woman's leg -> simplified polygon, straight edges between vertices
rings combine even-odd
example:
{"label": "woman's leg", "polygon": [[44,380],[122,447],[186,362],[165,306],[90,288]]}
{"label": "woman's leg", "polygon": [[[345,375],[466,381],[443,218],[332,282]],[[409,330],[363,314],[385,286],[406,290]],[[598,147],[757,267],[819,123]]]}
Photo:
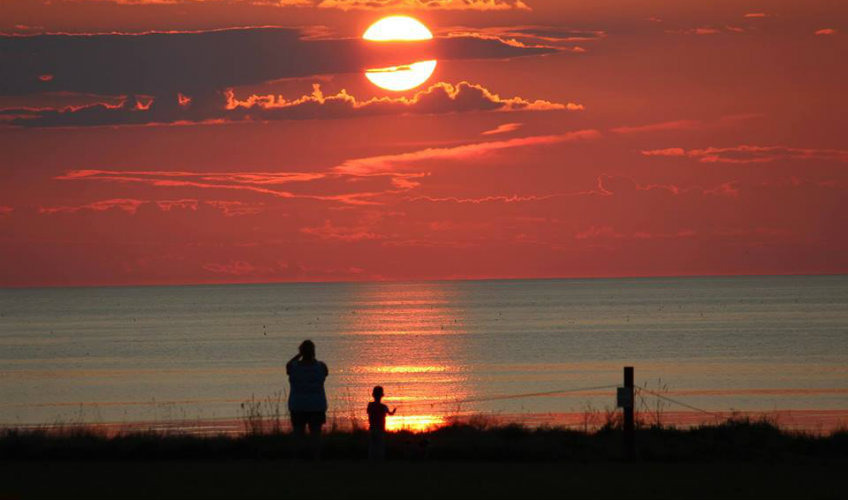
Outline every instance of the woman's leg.
{"label": "woman's leg", "polygon": [[291,412],[291,422],[294,435],[301,437],[305,435],[307,420],[304,415],[299,412]]}
{"label": "woman's leg", "polygon": [[320,437],[321,433],[322,435],[322,430],[323,422],[309,422],[309,429],[310,435],[321,438]]}
{"label": "woman's leg", "polygon": [[294,439],[293,454],[295,458],[303,456],[304,442],[306,438],[306,428],[307,422],[301,413],[291,413],[291,421]]}
{"label": "woman's leg", "polygon": [[313,456],[316,460],[320,458],[322,426],[323,426],[325,419],[324,414],[314,415],[310,418],[308,423],[312,448]]}

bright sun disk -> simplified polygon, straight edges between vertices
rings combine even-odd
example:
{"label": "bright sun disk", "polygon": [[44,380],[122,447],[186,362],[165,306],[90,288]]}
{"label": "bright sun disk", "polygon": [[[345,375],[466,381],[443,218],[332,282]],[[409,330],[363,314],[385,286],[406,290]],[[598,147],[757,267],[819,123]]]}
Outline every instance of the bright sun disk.
{"label": "bright sun disk", "polygon": [[412,17],[396,15],[383,18],[373,24],[367,29],[363,35],[363,39],[370,41],[416,41],[433,39],[433,35],[425,25]]}
{"label": "bright sun disk", "polygon": [[[425,82],[432,76],[437,64],[437,60],[426,60],[398,66],[370,69],[366,71],[365,75],[367,79],[380,88],[392,91],[405,91],[419,86]],[[383,18],[371,25],[363,35],[363,40],[378,42],[404,42],[430,40],[433,36],[429,29],[421,22],[411,17],[398,15]]]}

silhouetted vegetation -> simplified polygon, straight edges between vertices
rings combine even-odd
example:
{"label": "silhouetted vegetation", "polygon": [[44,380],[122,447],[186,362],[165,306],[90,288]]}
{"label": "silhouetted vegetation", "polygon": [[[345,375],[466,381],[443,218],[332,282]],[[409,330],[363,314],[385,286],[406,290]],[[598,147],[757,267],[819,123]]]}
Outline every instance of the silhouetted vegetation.
{"label": "silhouetted vegetation", "polygon": [[[194,436],[185,434],[125,433],[108,436],[86,427],[67,427],[49,430],[7,430],[0,434],[0,460],[182,460],[287,459],[299,458],[302,448],[294,436],[275,427],[269,427],[267,432],[253,432],[236,436]],[[593,462],[618,461],[622,459],[622,438],[620,430],[613,421],[593,433],[552,427],[530,428],[519,425],[499,425],[486,418],[474,418],[424,433],[402,432],[391,433],[387,445],[387,456],[390,460],[421,461],[461,460],[466,461],[560,461]],[[638,460],[643,461],[707,462],[720,461],[788,462],[848,458],[848,431],[843,430],[824,436],[783,431],[768,420],[733,419],[719,424],[683,429],[662,426],[644,427],[637,430]],[[367,432],[355,430],[330,432],[323,437],[321,455],[324,460],[364,460],[367,456]]]}

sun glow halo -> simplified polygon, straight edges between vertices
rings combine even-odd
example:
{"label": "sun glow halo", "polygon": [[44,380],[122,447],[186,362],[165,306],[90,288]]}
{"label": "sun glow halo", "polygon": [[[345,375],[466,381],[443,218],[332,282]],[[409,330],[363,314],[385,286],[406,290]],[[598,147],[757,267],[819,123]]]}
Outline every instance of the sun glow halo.
{"label": "sun glow halo", "polygon": [[[369,69],[365,73],[366,78],[375,85],[383,89],[393,91],[405,91],[419,86],[425,82],[432,76],[437,64],[436,60],[414,62],[406,65]],[[430,40],[433,36],[429,29],[421,22],[411,17],[397,15],[383,18],[371,25],[363,35],[363,40],[375,42],[408,42]]]}

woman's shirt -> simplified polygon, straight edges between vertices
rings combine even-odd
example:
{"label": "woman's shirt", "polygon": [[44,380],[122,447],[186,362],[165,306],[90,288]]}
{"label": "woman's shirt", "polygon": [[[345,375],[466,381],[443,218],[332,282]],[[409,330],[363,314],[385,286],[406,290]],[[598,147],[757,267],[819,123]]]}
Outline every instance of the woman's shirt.
{"label": "woman's shirt", "polygon": [[310,363],[298,361],[287,364],[286,368],[290,383],[290,390],[288,404],[290,412],[325,412],[327,408],[327,402],[323,383],[328,375],[328,369],[325,363],[316,360]]}

